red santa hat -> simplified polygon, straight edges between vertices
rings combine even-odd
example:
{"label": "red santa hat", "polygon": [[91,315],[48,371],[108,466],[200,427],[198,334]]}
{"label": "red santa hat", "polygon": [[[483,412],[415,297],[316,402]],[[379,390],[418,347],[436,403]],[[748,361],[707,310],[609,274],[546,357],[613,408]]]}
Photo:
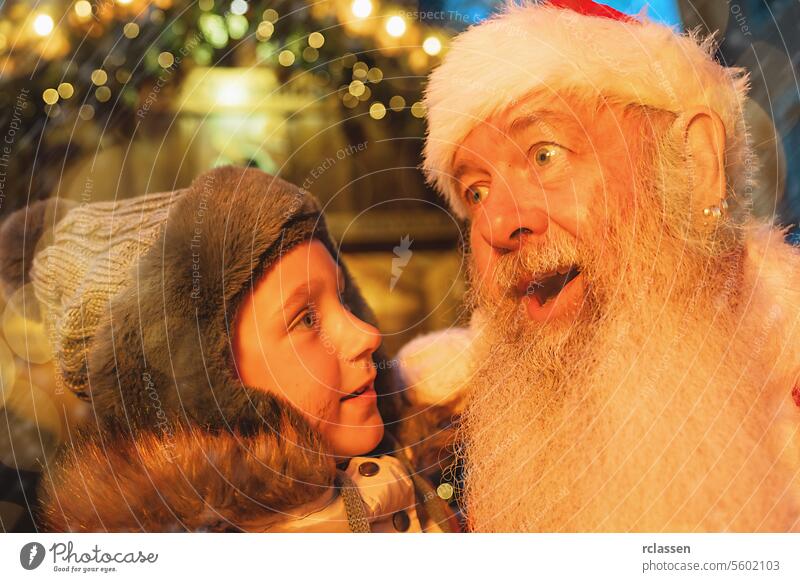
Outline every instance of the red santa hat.
{"label": "red santa hat", "polygon": [[423,166],[428,181],[444,195],[457,215],[464,219],[468,213],[451,174],[454,154],[459,144],[479,122],[505,109],[536,90],[558,92],[566,90],[588,98],[609,97],[618,102],[644,105],[677,113],[695,106],[706,106],[716,111],[725,125],[727,142],[726,165],[729,180],[736,191],[749,180],[745,162],[748,158],[747,135],[742,112],[748,89],[748,77],[743,69],[722,66],[713,58],[714,46],[712,38],[700,39],[696,33],[681,34],[669,27],[642,17],[634,18],[590,0],[551,0],[546,3],[510,3],[500,13],[457,36],[440,66],[432,72],[425,93],[428,127]]}

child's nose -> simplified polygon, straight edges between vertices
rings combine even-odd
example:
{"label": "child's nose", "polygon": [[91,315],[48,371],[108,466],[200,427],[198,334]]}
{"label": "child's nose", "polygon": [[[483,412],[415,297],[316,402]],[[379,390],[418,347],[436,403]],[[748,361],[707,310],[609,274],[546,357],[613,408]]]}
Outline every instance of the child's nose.
{"label": "child's nose", "polygon": [[348,311],[347,314],[350,320],[346,326],[349,331],[346,335],[346,344],[347,348],[343,351],[345,358],[350,361],[357,362],[364,359],[370,358],[380,345],[382,340],[380,332],[377,328],[362,320]]}

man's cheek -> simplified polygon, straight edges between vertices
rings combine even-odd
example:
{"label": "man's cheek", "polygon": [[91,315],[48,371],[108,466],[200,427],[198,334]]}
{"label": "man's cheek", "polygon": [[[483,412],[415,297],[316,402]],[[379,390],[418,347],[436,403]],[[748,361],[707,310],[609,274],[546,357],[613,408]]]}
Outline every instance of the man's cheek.
{"label": "man's cheek", "polygon": [[474,227],[471,230],[470,248],[471,252],[472,267],[474,274],[474,283],[486,287],[492,287],[494,283],[492,275],[494,264],[494,258],[495,254],[493,250],[490,246],[477,231]]}

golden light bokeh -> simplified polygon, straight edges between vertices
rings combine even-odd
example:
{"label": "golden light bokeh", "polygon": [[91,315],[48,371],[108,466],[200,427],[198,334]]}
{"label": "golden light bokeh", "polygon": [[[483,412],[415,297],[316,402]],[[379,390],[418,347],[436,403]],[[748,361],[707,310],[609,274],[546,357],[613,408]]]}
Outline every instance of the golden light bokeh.
{"label": "golden light bokeh", "polygon": [[434,56],[439,54],[442,49],[442,45],[440,40],[435,36],[428,36],[423,42],[422,49],[429,55]]}
{"label": "golden light bokeh", "polygon": [[269,21],[265,20],[260,22],[256,30],[256,36],[258,40],[263,41],[268,40],[273,35],[274,31],[274,25]]}
{"label": "golden light bokeh", "polygon": [[95,94],[96,99],[101,102],[107,102],[111,97],[111,90],[106,86],[101,86],[96,89]]}
{"label": "golden light bokeh", "polygon": [[163,68],[168,68],[172,66],[175,62],[175,58],[173,54],[167,51],[165,51],[160,53],[157,60],[159,65]]}
{"label": "golden light bokeh", "polygon": [[104,85],[107,81],[107,73],[101,69],[97,69],[92,72],[91,77],[91,81],[96,85]]}
{"label": "golden light bokeh", "polygon": [[348,87],[349,93],[357,97],[361,96],[365,91],[365,87],[364,83],[360,80],[356,79],[350,83]]}
{"label": "golden light bokeh", "polygon": [[54,30],[54,22],[51,16],[47,14],[38,14],[33,21],[33,29],[36,34],[43,37],[48,35]]}
{"label": "golden light bokeh", "polygon": [[68,99],[72,97],[74,93],[74,88],[71,84],[67,82],[62,82],[64,83],[59,84],[57,91],[59,96],[64,99]]}
{"label": "golden light bokeh", "polygon": [[135,38],[139,35],[140,29],[138,24],[134,22],[128,22],[123,28],[123,33],[125,37],[131,39]]}
{"label": "golden light bokeh", "polygon": [[386,107],[382,103],[378,102],[374,102],[370,107],[369,113],[372,118],[378,120],[384,118],[386,114]]}
{"label": "golden light bokeh", "polygon": [[279,64],[286,67],[291,66],[295,61],[295,56],[293,52],[287,49],[280,52],[278,59]]}
{"label": "golden light bokeh", "polygon": [[91,16],[92,12],[92,7],[90,3],[86,0],[79,0],[74,6],[75,13],[79,18],[83,20],[87,19]]}
{"label": "golden light bokeh", "polygon": [[358,18],[367,18],[371,14],[373,9],[372,2],[369,0],[354,0],[351,5],[351,10],[354,16]]}
{"label": "golden light bokeh", "polygon": [[55,104],[59,100],[59,95],[57,91],[52,88],[48,88],[43,92],[42,97],[44,102],[49,105]]}
{"label": "golden light bokeh", "polygon": [[393,37],[398,38],[405,34],[407,27],[405,20],[400,15],[396,15],[389,18],[386,23],[385,27],[388,34]]}
{"label": "golden light bokeh", "polygon": [[309,35],[308,39],[308,43],[310,47],[317,49],[321,48],[324,44],[325,40],[324,36],[318,32],[314,32]]}
{"label": "golden light bokeh", "polygon": [[391,97],[389,101],[389,105],[392,110],[396,112],[402,111],[406,104],[405,98],[399,95],[394,95],[396,96]]}

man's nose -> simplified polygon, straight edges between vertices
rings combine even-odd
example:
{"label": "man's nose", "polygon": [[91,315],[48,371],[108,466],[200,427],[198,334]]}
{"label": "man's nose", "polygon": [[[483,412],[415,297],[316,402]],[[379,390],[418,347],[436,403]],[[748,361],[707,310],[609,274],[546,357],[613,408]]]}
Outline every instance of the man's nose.
{"label": "man's nose", "polygon": [[[518,250],[524,243],[525,239],[544,235],[547,231],[549,220],[546,210],[536,203],[536,197],[520,188],[498,187],[482,206],[474,219],[478,220],[478,231],[485,241],[489,245],[497,252],[502,253]],[[533,187],[528,183],[528,188]]]}

